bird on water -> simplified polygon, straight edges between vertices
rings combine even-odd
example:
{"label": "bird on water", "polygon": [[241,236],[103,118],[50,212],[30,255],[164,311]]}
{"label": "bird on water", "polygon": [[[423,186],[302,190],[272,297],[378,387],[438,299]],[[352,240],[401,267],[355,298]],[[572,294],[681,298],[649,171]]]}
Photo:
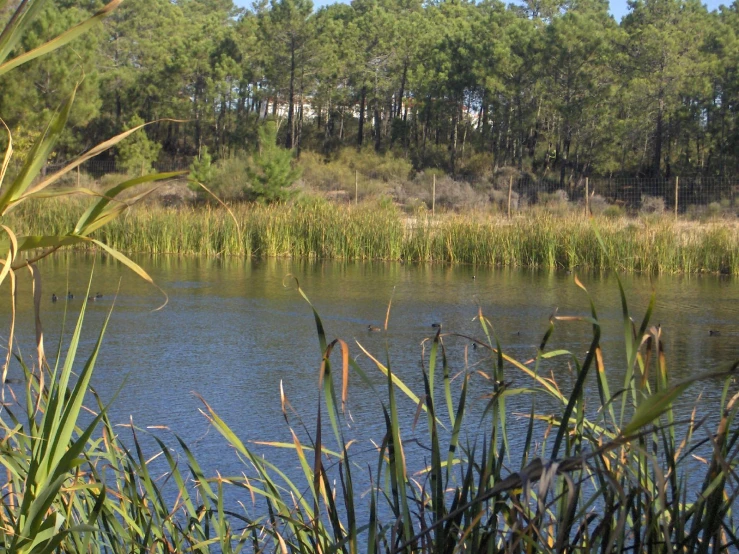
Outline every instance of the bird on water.
{"label": "bird on water", "polygon": [[58,298],[56,294],[54,293],[52,293],[51,300],[53,302],[57,302]]}
{"label": "bird on water", "polygon": [[67,298],[68,299],[72,299],[74,298],[74,294],[73,293],[68,291]]}
{"label": "bird on water", "polygon": [[368,331],[371,332],[377,332],[381,331],[381,328],[370,324],[369,326],[368,324]]}
{"label": "bird on water", "polygon": [[716,330],[709,330],[709,336],[721,336],[721,335],[720,331]]}

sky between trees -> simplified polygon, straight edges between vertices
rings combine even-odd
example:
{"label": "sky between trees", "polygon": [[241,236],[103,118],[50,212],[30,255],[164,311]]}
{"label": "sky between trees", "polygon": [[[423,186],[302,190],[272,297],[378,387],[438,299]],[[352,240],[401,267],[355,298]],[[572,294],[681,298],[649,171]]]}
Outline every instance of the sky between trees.
{"label": "sky between trees", "polygon": [[[610,8],[610,12],[619,22],[628,12],[628,0],[612,0],[609,2]],[[725,1],[723,2],[719,0],[708,0],[704,3],[710,11],[718,9],[721,4],[728,5],[730,4]],[[250,8],[254,0],[235,0],[235,4],[240,7],[245,8]],[[316,0],[314,3],[315,8],[319,8],[336,2],[329,0]],[[350,3],[348,0],[341,3]]]}

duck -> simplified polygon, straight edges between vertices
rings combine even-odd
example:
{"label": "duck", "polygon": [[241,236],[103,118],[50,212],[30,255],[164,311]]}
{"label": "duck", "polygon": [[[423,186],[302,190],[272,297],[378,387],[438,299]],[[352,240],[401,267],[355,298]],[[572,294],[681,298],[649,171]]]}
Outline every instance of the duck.
{"label": "duck", "polygon": [[96,299],[100,299],[104,297],[103,296],[100,292],[96,293],[95,297]]}
{"label": "duck", "polygon": [[473,342],[472,345],[472,349],[475,350],[479,347],[478,346],[477,343]]}
{"label": "duck", "polygon": [[721,335],[720,331],[716,330],[709,330],[709,336],[721,336]]}
{"label": "duck", "polygon": [[433,328],[437,328],[437,329],[442,327],[442,324],[440,323],[432,323],[431,327]]}
{"label": "duck", "polygon": [[74,294],[73,293],[68,291],[67,298],[68,299],[72,299],[74,298]]}
{"label": "duck", "polygon": [[381,328],[370,324],[369,326],[368,324],[368,331],[371,332],[377,332],[381,331]]}
{"label": "duck", "polygon": [[58,301],[58,296],[54,293],[52,293],[51,300],[54,303]]}
{"label": "duck", "polygon": [[98,293],[96,295],[88,297],[88,300],[93,301],[95,301],[102,298],[103,297],[102,294]]}

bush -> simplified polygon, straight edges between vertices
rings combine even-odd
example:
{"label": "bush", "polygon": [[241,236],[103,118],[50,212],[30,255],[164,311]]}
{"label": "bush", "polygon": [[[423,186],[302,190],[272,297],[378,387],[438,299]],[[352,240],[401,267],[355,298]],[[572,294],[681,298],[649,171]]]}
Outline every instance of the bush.
{"label": "bush", "polygon": [[[489,194],[489,200],[499,211],[507,213],[508,209],[508,191],[504,190],[492,189]],[[514,212],[519,209],[519,195],[516,191],[511,191],[511,211]]]}
{"label": "bush", "polygon": [[339,154],[335,162],[348,167],[353,173],[354,169],[367,178],[372,179],[381,180],[385,182],[396,181],[404,181],[409,179],[412,172],[412,166],[409,161],[390,154],[381,155],[376,152],[370,146],[359,151],[353,148],[344,148]]}
{"label": "bush", "polygon": [[550,208],[560,208],[568,205],[569,198],[567,192],[561,188],[551,193],[539,192],[538,197],[539,203],[544,206]]}
{"label": "bush", "polygon": [[713,202],[707,205],[706,212],[707,217],[712,218],[719,217],[722,215],[723,209],[719,202]]}
{"label": "bush", "polygon": [[488,200],[486,195],[476,192],[467,182],[454,180],[450,177],[445,177],[436,181],[436,205],[450,209],[463,209],[467,210],[482,207],[486,207]]}
{"label": "bush", "polygon": [[590,211],[594,214],[600,215],[610,206],[606,200],[603,196],[597,194],[593,194],[590,198],[589,203]]}
{"label": "bush", "polygon": [[641,212],[648,214],[652,213],[655,214],[662,214],[665,210],[665,202],[663,198],[646,195],[642,195]]}
{"label": "bush", "polygon": [[606,207],[602,212],[603,216],[610,219],[616,219],[621,217],[624,215],[624,211],[622,207],[615,204],[611,204]]}
{"label": "bush", "polygon": [[474,183],[478,183],[491,180],[493,178],[492,169],[492,155],[488,153],[475,153],[461,162],[460,174],[466,179]]}
{"label": "bush", "polygon": [[237,200],[244,199],[248,186],[247,171],[249,163],[248,155],[241,153],[232,157],[220,159],[214,165],[212,178],[210,187],[215,195],[224,200]]}
{"label": "bush", "polygon": [[302,152],[299,162],[299,166],[303,172],[303,178],[304,184],[315,189],[327,191],[346,190],[354,186],[354,173],[347,165],[333,161],[324,159],[320,154],[313,152]]}

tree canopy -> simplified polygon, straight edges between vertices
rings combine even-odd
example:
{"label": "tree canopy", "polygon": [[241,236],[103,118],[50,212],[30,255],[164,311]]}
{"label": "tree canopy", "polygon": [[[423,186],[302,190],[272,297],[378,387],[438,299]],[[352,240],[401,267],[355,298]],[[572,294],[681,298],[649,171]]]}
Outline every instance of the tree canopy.
{"label": "tree canopy", "polygon": [[[629,13],[619,24],[610,16],[604,0],[533,0],[507,6],[498,0],[467,1],[361,0],[314,9],[310,0],[259,0],[249,9],[237,9],[231,0],[127,0],[100,32],[89,34],[53,55],[28,64],[0,89],[0,106],[21,147],[26,126],[34,130],[76,84],[82,82],[67,136],[58,146],[57,157],[68,158],[122,130],[134,120],[161,120],[145,129],[149,140],[160,147],[159,158],[188,163],[206,147],[214,159],[256,149],[271,133],[259,132],[266,119],[276,120],[276,143],[294,151],[313,150],[329,156],[340,147],[356,146],[406,156],[416,168],[435,167],[461,174],[472,160],[483,160],[492,167],[512,166],[565,180],[577,175],[634,175],[668,177],[675,174],[734,175],[739,168],[739,2],[710,13],[698,0],[632,0]],[[26,51],[99,6],[92,0],[67,0],[50,4],[34,29],[17,48]]]}

